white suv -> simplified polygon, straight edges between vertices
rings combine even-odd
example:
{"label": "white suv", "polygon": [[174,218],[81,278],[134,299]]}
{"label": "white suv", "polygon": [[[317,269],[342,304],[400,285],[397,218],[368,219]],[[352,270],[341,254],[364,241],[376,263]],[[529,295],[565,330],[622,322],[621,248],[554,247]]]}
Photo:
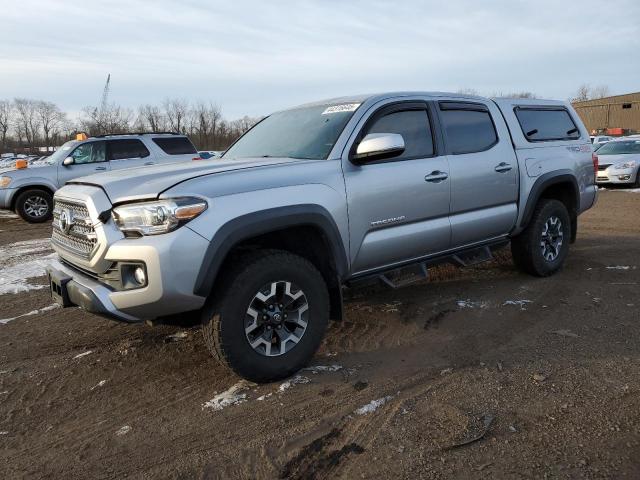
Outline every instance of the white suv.
{"label": "white suv", "polygon": [[137,134],[96,136],[67,142],[41,164],[29,166],[27,162],[0,170],[0,208],[13,210],[29,223],[38,223],[50,220],[52,213],[53,193],[67,182],[76,178],[104,171],[188,161],[198,157],[197,151],[187,136],[173,133],[159,133],[145,134]]}

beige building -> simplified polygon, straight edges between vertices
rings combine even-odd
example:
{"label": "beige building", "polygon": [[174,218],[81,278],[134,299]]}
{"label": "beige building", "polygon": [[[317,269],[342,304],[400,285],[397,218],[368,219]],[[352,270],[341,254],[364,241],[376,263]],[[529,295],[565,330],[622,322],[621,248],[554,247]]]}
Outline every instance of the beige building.
{"label": "beige building", "polygon": [[620,135],[640,132],[640,92],[632,93],[573,103],[574,107],[591,134],[602,133],[613,135]]}

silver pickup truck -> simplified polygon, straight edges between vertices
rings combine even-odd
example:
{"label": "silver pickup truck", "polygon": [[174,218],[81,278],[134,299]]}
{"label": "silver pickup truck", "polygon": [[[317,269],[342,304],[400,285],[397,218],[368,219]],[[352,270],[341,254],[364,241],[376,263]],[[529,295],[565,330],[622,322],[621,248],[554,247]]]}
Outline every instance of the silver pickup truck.
{"label": "silver pickup truck", "polygon": [[29,223],[41,223],[52,219],[53,193],[68,181],[94,173],[136,167],[192,160],[199,155],[188,137],[173,133],[154,133],[150,134],[105,135],[86,138],[82,133],[80,139],[67,142],[38,165],[28,165],[24,160],[22,167],[0,168],[0,209],[13,210]]}
{"label": "silver pickup truck", "polygon": [[516,267],[532,275],[548,276],[560,269],[576,236],[579,215],[596,201],[597,164],[586,129],[570,105],[560,101],[520,99],[492,99],[454,94],[409,92],[333,99],[281,111],[268,116],[237,141],[215,164],[170,165],[105,173],[71,181],[55,194],[52,242],[60,260],[48,269],[53,297],[65,307],[77,305],[89,311],[130,322],[176,314],[197,315],[202,322],[206,343],[215,357],[243,377],[262,382],[286,377],[306,365],[320,344],[329,319],[342,319],[342,287],[373,278],[394,288],[427,276],[429,266],[445,261],[466,265],[490,259],[493,250],[510,244]]}

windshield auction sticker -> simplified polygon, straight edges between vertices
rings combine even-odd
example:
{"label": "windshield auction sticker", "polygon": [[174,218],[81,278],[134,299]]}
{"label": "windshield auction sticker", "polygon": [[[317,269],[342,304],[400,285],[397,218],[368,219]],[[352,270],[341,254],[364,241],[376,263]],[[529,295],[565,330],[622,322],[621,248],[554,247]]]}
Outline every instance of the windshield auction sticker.
{"label": "windshield auction sticker", "polygon": [[360,105],[360,103],[352,103],[350,104],[335,105],[327,108],[322,112],[322,115],[337,113],[348,112],[352,112],[356,110]]}

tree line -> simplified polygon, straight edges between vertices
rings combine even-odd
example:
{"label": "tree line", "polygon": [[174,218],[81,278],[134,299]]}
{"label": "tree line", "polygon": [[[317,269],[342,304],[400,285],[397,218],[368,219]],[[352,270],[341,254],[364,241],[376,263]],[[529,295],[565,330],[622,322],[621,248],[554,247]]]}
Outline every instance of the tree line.
{"label": "tree line", "polygon": [[201,102],[191,103],[185,99],[169,98],[158,105],[149,104],[141,105],[135,109],[123,107],[115,103],[111,103],[98,107],[88,106],[83,108],[78,118],[74,121],[54,103],[42,100],[16,98],[12,100],[0,100],[0,153],[11,152],[25,152],[36,153],[43,147],[55,147],[75,137],[78,132],[83,132],[90,136],[109,134],[119,134],[137,132],[176,132],[188,135],[199,150],[224,150],[260,119],[246,116],[232,121],[226,120],[222,115],[220,107],[211,102]]}

